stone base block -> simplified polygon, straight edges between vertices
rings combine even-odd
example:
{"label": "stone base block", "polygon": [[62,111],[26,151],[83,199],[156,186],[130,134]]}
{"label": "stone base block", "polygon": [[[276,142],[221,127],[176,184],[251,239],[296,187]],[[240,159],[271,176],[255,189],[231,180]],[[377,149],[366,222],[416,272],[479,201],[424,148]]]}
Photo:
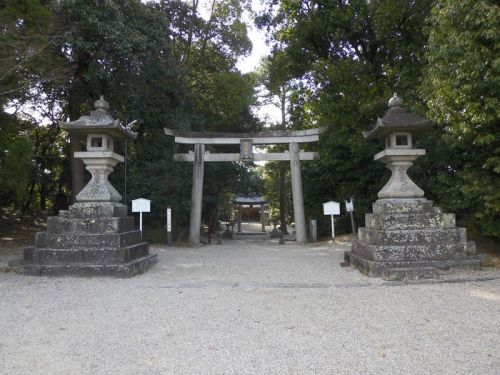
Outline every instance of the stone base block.
{"label": "stone base block", "polygon": [[83,248],[112,249],[118,247],[123,247],[142,242],[141,237],[141,233],[138,229],[133,231],[118,233],[99,233],[95,234],[87,233],[74,233],[76,232],[62,233],[38,232],[35,238],[35,246],[42,248],[67,249]]}
{"label": "stone base block", "polygon": [[36,264],[43,265],[78,264],[99,264],[106,265],[110,264],[127,263],[139,258],[147,256],[149,252],[147,243],[143,242],[128,246],[110,249],[94,249],[90,248],[78,249],[64,249],[42,248],[36,248],[34,251],[28,250],[28,256],[25,255],[25,261],[31,261]]}
{"label": "stone base block", "polygon": [[365,228],[358,228],[358,237],[359,241],[376,245],[393,246],[416,245],[434,245],[446,243],[454,244],[456,243],[466,243],[466,232],[464,228],[442,229],[435,228],[421,229],[416,230],[414,229],[385,230],[381,229]]}
{"label": "stone base block", "polygon": [[439,278],[439,274],[440,270],[460,269],[480,269],[480,260],[476,258],[449,260],[436,260],[394,261],[374,261],[365,258],[356,253],[350,252],[345,252],[344,256],[346,262],[357,268],[363,273],[371,277],[380,277],[386,280],[416,280],[434,278]]}
{"label": "stone base block", "polygon": [[127,212],[127,206],[123,204],[119,203],[109,202],[103,203],[77,203],[70,206],[69,210],[65,211],[60,211],[59,216],[62,217],[85,218],[117,217],[126,217],[128,213]]}
{"label": "stone base block", "polygon": [[426,212],[431,213],[433,212],[437,213],[441,213],[441,209],[433,207],[432,201],[428,200],[424,198],[395,198],[393,199],[379,199],[373,203],[373,213],[377,214],[381,213],[382,214],[394,213],[399,214],[418,213],[422,213]]}
{"label": "stone base block", "polygon": [[92,234],[119,233],[133,231],[135,228],[134,217],[78,217],[76,218],[52,216],[47,218],[47,232],[55,234],[58,233],[87,233]]}
{"label": "stone base block", "polygon": [[446,243],[432,244],[413,244],[396,246],[392,245],[388,245],[368,244],[358,240],[354,240],[352,248],[352,252],[356,253],[365,258],[376,261],[397,261],[406,260],[410,261],[423,260],[467,259],[475,255],[475,247],[473,242]]}
{"label": "stone base block", "polygon": [[387,230],[397,230],[402,229],[409,230],[414,229],[414,230],[430,228],[450,229],[455,228],[455,215],[431,212],[427,212],[423,213],[412,213],[402,214],[398,213],[372,214],[365,214],[365,223],[367,228],[383,228]]}
{"label": "stone base block", "polygon": [[157,262],[157,254],[150,254],[126,263],[110,264],[85,264],[81,263],[63,264],[24,264],[18,269],[18,273],[36,276],[73,276],[82,277],[109,276],[126,278],[141,274],[145,272]]}

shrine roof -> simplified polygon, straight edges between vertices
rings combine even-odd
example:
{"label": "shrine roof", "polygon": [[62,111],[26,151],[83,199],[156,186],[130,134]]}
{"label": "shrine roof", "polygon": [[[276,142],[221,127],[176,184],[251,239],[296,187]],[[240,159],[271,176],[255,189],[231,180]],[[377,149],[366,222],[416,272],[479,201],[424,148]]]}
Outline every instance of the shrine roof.
{"label": "shrine roof", "polygon": [[268,203],[267,202],[264,197],[260,196],[235,196],[232,200],[233,203],[240,205],[244,205],[255,204],[255,205]]}

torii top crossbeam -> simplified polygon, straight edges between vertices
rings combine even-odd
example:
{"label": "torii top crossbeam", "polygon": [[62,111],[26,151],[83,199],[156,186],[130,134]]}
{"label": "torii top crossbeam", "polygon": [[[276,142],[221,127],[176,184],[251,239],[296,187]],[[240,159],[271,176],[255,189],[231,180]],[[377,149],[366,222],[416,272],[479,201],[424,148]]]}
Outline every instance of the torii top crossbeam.
{"label": "torii top crossbeam", "polygon": [[262,132],[258,133],[223,133],[199,132],[185,131],[165,128],[164,130],[166,135],[175,136],[175,143],[190,144],[240,144],[242,139],[251,139],[255,145],[286,143],[296,142],[297,143],[304,143],[315,142],[319,140],[319,135],[322,129],[314,129],[287,131]]}

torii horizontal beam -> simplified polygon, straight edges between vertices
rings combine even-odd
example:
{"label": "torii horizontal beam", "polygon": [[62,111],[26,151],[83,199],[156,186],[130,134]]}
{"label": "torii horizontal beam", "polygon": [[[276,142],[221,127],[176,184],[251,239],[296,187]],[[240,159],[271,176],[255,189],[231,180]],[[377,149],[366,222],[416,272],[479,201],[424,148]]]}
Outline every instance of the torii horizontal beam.
{"label": "torii horizontal beam", "polygon": [[[247,160],[242,160],[240,153],[214,153],[214,154],[205,151],[203,160],[206,162],[226,162],[249,161],[281,161],[290,160],[290,152],[276,153],[253,153],[253,159]],[[195,158],[195,153],[178,153],[174,155],[174,161],[194,162]],[[313,160],[318,157],[318,152],[308,152],[300,151],[299,156],[299,160]]]}
{"label": "torii horizontal beam", "polygon": [[175,136],[175,143],[190,144],[240,144],[242,139],[251,139],[254,145],[270,144],[297,143],[302,143],[315,142],[319,140],[319,135],[323,130],[318,128],[313,129],[284,131],[253,133],[216,133],[194,132],[165,128],[164,130],[166,135]]}

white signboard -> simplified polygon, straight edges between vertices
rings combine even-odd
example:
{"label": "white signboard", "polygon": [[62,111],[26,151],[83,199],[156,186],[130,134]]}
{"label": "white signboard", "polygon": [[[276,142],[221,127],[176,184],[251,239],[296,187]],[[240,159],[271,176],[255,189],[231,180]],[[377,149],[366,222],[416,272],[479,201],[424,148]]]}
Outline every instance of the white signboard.
{"label": "white signboard", "polygon": [[172,231],[171,220],[171,208],[167,208],[167,232],[171,232]]}
{"label": "white signboard", "polygon": [[352,212],[354,211],[353,202],[352,198],[350,198],[350,201],[345,201],[346,209],[347,212]]}
{"label": "white signboard", "polygon": [[142,198],[137,198],[139,199],[132,200],[132,212],[150,212],[150,202],[152,201]]}
{"label": "white signboard", "polygon": [[340,215],[340,203],[332,201],[328,201],[330,202],[323,203],[323,207],[324,215]]}
{"label": "white signboard", "polygon": [[142,213],[145,212],[150,212],[150,202],[152,201],[142,198],[137,198],[139,199],[132,200],[132,212],[139,212],[140,214],[140,225],[141,237],[142,235],[143,221],[142,217]]}
{"label": "white signboard", "polygon": [[331,219],[332,240],[334,242],[335,242],[335,238],[334,219],[334,215],[340,215],[340,203],[338,202],[331,201],[323,203],[323,207],[324,215],[330,215]]}

